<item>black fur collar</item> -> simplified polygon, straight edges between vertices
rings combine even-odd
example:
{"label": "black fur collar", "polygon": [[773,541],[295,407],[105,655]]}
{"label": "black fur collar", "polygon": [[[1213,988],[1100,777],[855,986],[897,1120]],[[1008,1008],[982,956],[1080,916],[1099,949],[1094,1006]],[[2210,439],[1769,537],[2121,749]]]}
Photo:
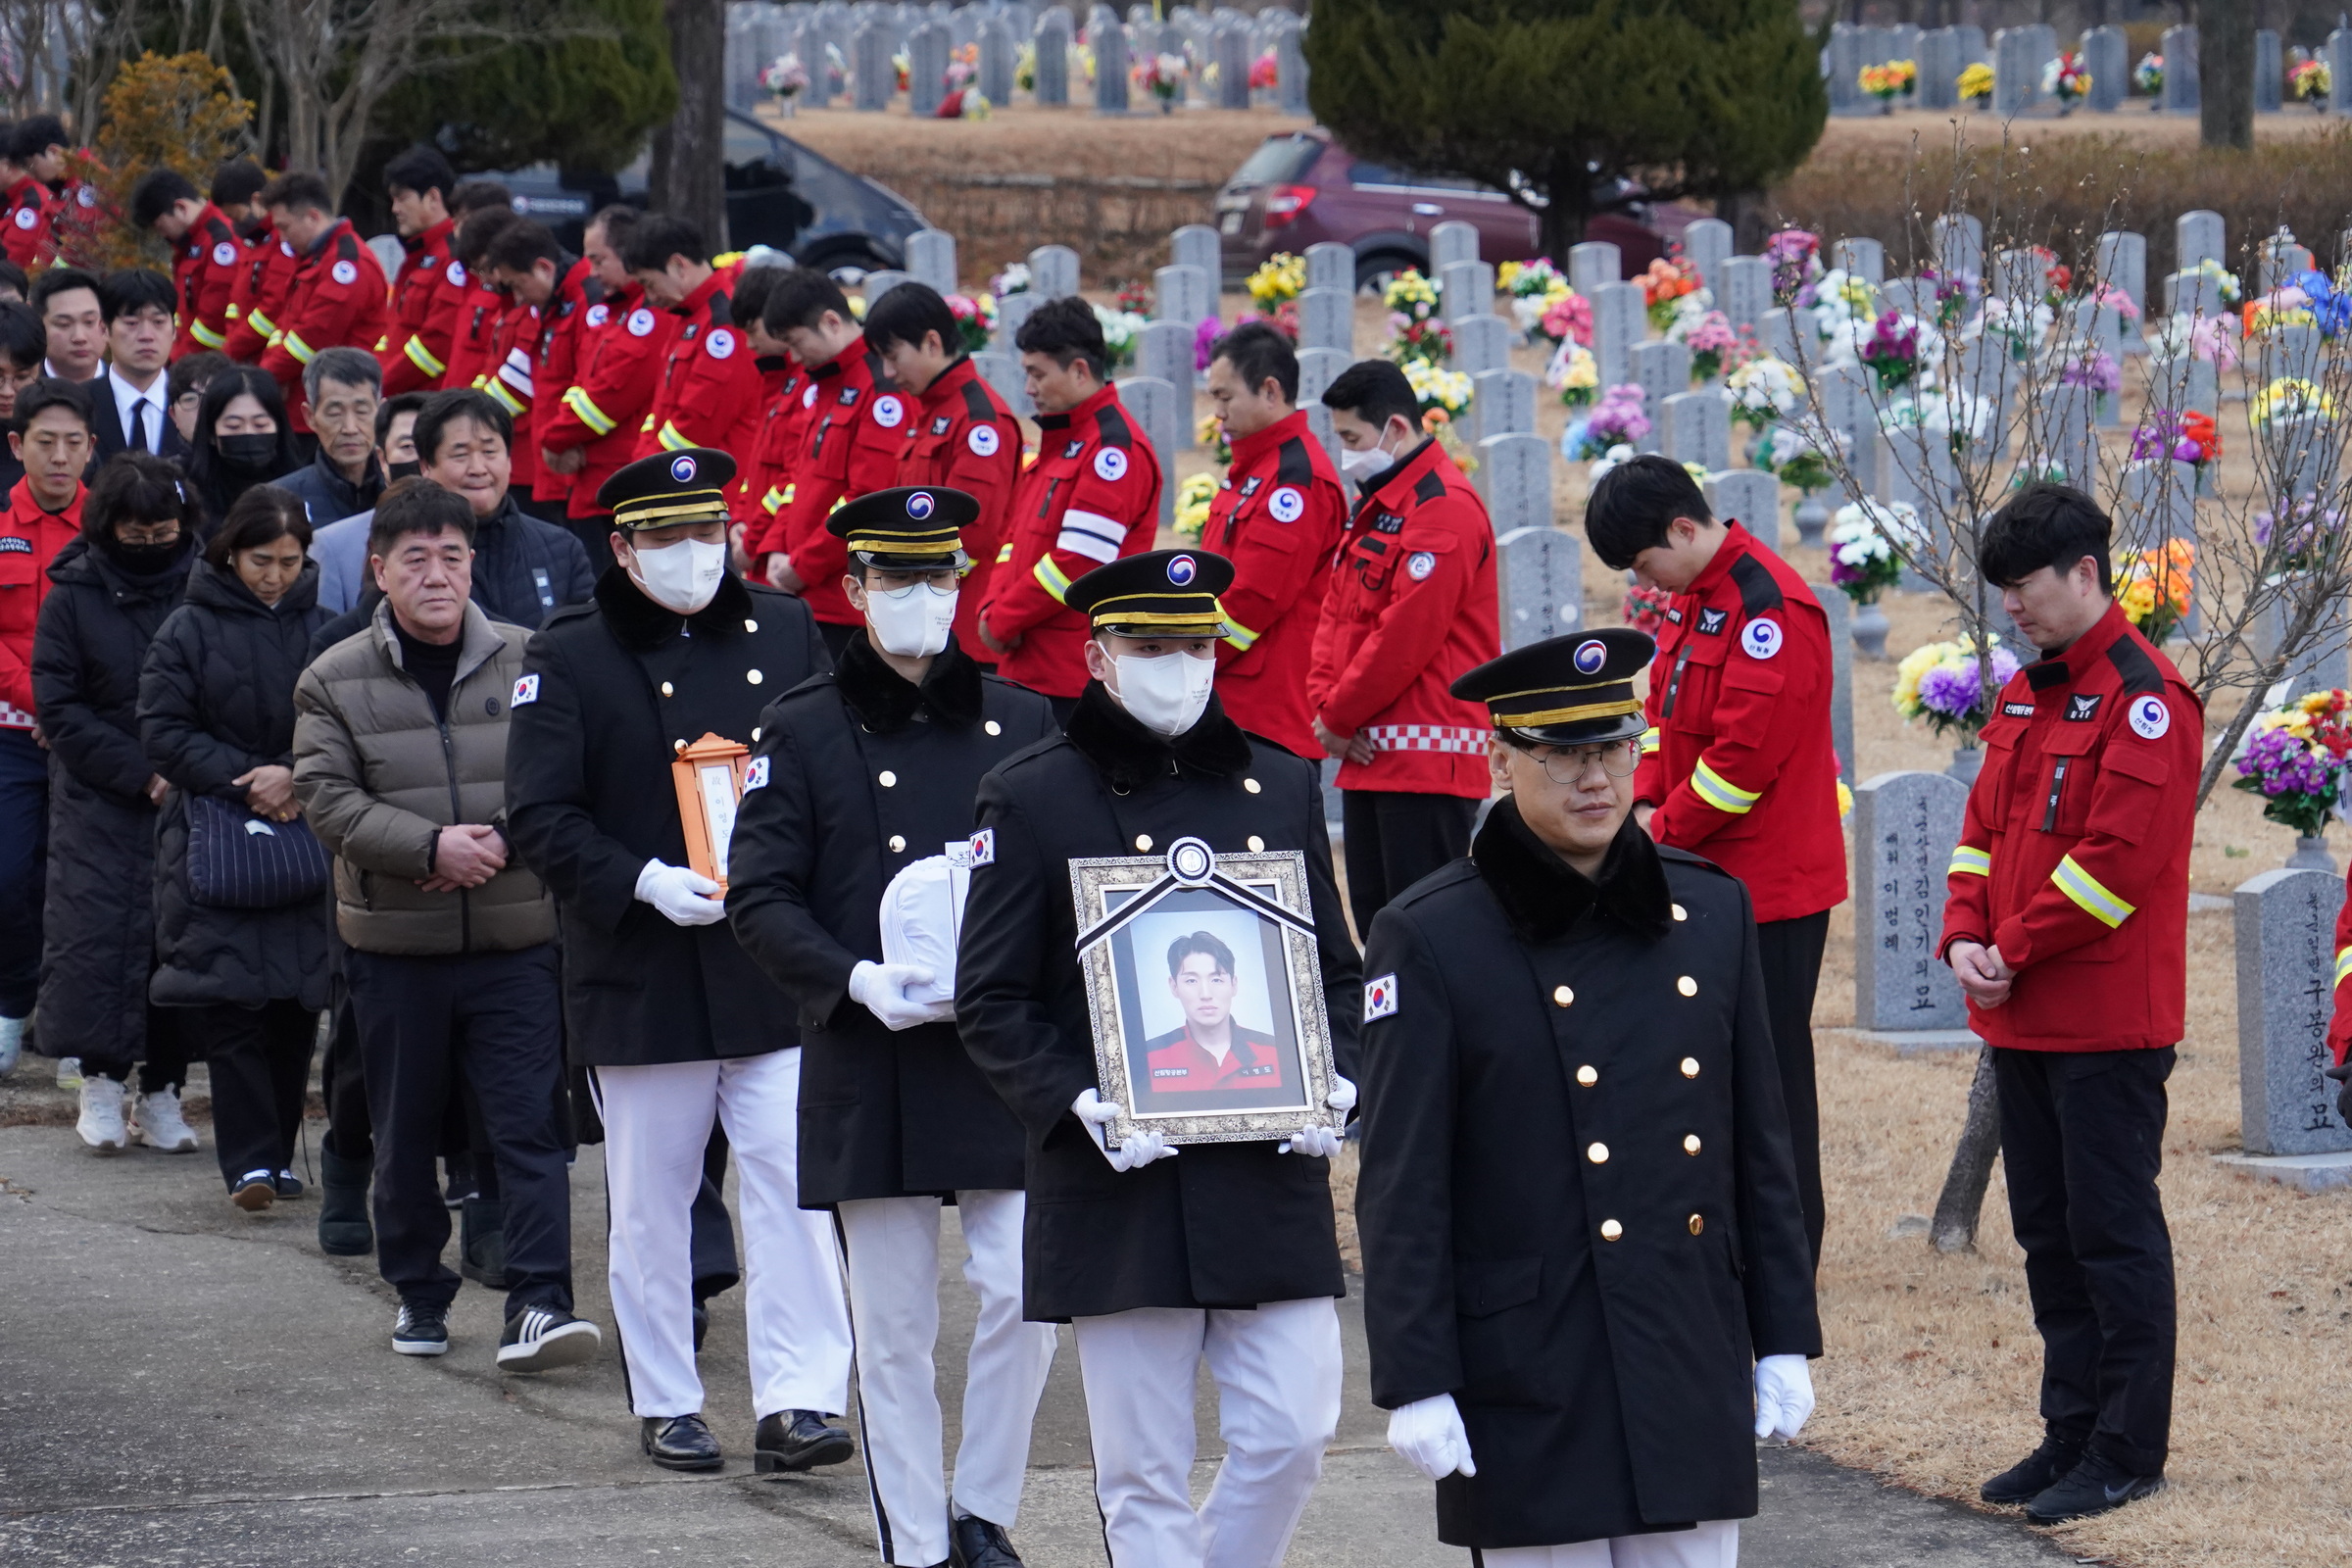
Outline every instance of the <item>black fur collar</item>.
{"label": "black fur collar", "polygon": [[1525,824],[1512,798],[1497,800],[1472,845],[1471,858],[1524,940],[1548,943],[1568,934],[1589,910],[1596,909],[1637,935],[1655,941],[1669,928],[1671,898],[1662,863],[1651,839],[1629,816],[1608,850],[1597,880],[1588,878],[1569,865]]}
{"label": "black fur collar", "polygon": [[836,686],[868,732],[885,733],[902,728],[923,710],[933,721],[956,728],[968,727],[982,717],[983,690],[979,667],[951,641],[947,649],[934,658],[919,686],[906,679],[889,665],[863,634],[850,639],[835,672]]}
{"label": "black fur collar", "polygon": [[1188,773],[1223,778],[1244,771],[1253,759],[1247,735],[1227,715],[1213,691],[1201,718],[1181,735],[1169,739],[1146,727],[1123,709],[1099,681],[1089,681],[1065,728],[1066,738],[1095,764],[1112,786],[1123,793],[1157,778]]}
{"label": "black fur collar", "polygon": [[651,600],[618,564],[607,568],[595,586],[594,596],[611,629],[624,645],[640,652],[654,649],[676,633],[683,624],[691,624],[697,636],[728,637],[741,630],[743,623],[756,610],[748,590],[731,572],[723,576],[710,603],[691,616],[681,616]]}

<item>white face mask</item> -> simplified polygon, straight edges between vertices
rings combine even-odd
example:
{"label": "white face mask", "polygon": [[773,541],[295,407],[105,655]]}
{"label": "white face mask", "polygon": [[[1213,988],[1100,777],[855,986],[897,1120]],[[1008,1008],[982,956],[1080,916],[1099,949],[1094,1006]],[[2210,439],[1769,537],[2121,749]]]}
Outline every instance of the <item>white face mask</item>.
{"label": "white face mask", "polygon": [[1215,657],[1200,658],[1182,652],[1155,657],[1116,656],[1112,661],[1117,682],[1110,689],[1117,700],[1141,724],[1170,738],[1188,731],[1201,717],[1213,686]]}
{"label": "white face mask", "polygon": [[958,600],[957,588],[938,589],[927,583],[917,583],[894,590],[867,588],[864,595],[864,617],[884,652],[906,659],[934,656],[946,649]]}
{"label": "white face mask", "polygon": [[728,547],[722,542],[706,542],[684,539],[660,548],[635,548],[629,575],[651,599],[675,613],[688,616],[710,605],[724,575]]}
{"label": "white face mask", "polygon": [[1376,441],[1375,447],[1360,450],[1343,449],[1339,458],[1340,468],[1347,477],[1359,480],[1367,478],[1384,470],[1396,461],[1381,441]]}

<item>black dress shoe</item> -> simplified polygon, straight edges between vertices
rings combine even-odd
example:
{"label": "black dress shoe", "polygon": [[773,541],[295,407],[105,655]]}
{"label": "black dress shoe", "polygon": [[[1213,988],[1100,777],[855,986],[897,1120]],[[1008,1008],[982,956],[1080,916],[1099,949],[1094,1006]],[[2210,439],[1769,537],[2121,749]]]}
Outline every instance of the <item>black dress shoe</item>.
{"label": "black dress shoe", "polygon": [[2035,1524],[2056,1524],[2104,1513],[2164,1490],[2166,1483],[2162,1474],[2139,1476],[2112,1459],[2091,1451],[2064,1477],[2027,1504],[2027,1519]]}
{"label": "black dress shoe", "polygon": [[676,1416],[644,1418],[640,1427],[643,1451],[662,1467],[685,1471],[704,1471],[723,1468],[723,1457],[717,1442],[699,1413]]}
{"label": "black dress shoe", "polygon": [[806,1410],[789,1410],[762,1417],[757,1427],[755,1460],[757,1472],[803,1471],[819,1466],[841,1463],[852,1456],[855,1446],[846,1429],[832,1424],[821,1414]]}
{"label": "black dress shoe", "polygon": [[1011,1544],[1003,1527],[975,1516],[953,1519],[951,1530],[951,1568],[1020,1568],[1022,1560]]}
{"label": "black dress shoe", "polygon": [[2064,1439],[2046,1434],[2040,1446],[2018,1464],[1986,1481],[1981,1488],[1981,1498],[1994,1504],[2022,1504],[2030,1501],[2067,1475],[2081,1460],[2084,1450],[2084,1441]]}

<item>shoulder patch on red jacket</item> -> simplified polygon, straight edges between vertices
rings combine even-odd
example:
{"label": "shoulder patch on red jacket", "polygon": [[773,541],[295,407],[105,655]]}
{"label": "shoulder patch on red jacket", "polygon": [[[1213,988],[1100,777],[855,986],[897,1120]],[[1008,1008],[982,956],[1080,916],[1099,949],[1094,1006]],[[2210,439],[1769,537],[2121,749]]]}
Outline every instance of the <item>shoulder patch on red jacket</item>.
{"label": "shoulder patch on red jacket", "polygon": [[2107,657],[2122,681],[2122,688],[2127,694],[2161,693],[2165,685],[2164,676],[2154,661],[2132,636],[2120,636],[2109,646]]}
{"label": "shoulder patch on red jacket", "polygon": [[1783,607],[1784,597],[1780,586],[1768,566],[1754,557],[1742,554],[1730,564],[1730,574],[1740,593],[1743,615],[1751,618]]}
{"label": "shoulder patch on red jacket", "polygon": [[1416,499],[1424,503],[1431,503],[1441,499],[1447,494],[1446,486],[1442,476],[1433,468],[1425,473],[1416,483],[1413,490]]}

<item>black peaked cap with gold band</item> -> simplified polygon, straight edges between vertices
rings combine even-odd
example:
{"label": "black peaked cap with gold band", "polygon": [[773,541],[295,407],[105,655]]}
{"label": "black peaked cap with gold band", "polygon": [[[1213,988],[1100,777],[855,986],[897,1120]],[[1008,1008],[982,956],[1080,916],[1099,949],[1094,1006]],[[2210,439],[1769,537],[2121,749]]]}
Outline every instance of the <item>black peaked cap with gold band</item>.
{"label": "black peaked cap with gold band", "polygon": [[599,509],[612,514],[615,529],[644,530],[712,520],[729,521],[725,490],[737,474],[737,463],[726,453],[715,449],[690,448],[641,458],[618,469],[599,487],[595,501]]}
{"label": "black peaked cap with gold band", "polygon": [[1494,727],[1534,743],[1561,746],[1585,746],[1640,736],[1647,726],[1633,681],[1649,663],[1656,648],[1650,635],[1631,628],[1615,627],[1548,639],[1513,651],[1478,666],[1456,679],[1448,689],[1454,697],[1487,704]]}
{"label": "black peaked cap with gold band", "polygon": [[971,563],[961,544],[960,530],[977,520],[981,505],[973,495],[954,488],[922,486],[887,489],[863,495],[836,509],[827,521],[828,531],[845,541],[850,554],[867,565],[885,569],[929,570],[943,567],[967,568]]}
{"label": "black peaked cap with gold band", "polygon": [[1067,608],[1089,616],[1093,630],[1136,637],[1189,638],[1225,637],[1230,629],[1218,596],[1232,585],[1236,569],[1226,558],[1200,550],[1161,550],[1122,558],[1086,573],[1070,584],[1063,599]]}

